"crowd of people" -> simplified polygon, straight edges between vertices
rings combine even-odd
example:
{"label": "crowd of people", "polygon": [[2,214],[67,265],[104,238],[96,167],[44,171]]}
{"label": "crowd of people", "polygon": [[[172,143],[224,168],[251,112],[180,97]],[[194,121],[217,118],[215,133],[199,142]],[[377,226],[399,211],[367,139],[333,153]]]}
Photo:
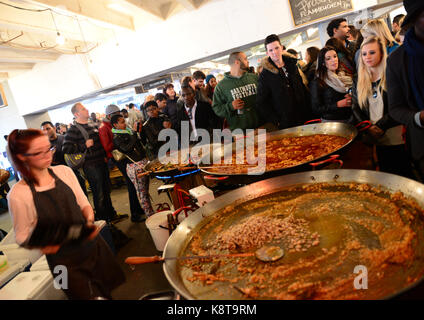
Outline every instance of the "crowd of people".
{"label": "crowd of people", "polygon": [[[149,197],[149,176],[143,174],[146,162],[157,157],[159,149],[164,142],[157,139],[162,129],[173,129],[180,134],[182,122],[188,123],[193,142],[198,141],[197,130],[201,128],[210,132],[214,129],[256,129],[279,130],[301,125],[312,119],[349,123],[355,125],[366,121],[370,122],[369,128],[363,131],[361,138],[366,143],[375,147],[380,170],[416,179],[424,179],[424,149],[421,144],[424,138],[424,7],[423,1],[403,0],[408,16],[394,18],[392,32],[382,19],[371,19],[358,31],[342,18],[331,21],[326,29],[330,38],[323,48],[311,47],[306,50],[305,62],[301,62],[294,51],[286,50],[275,33],[266,37],[264,43],[267,55],[262,61],[256,74],[252,69],[245,53],[239,51],[231,53],[228,60],[230,70],[219,83],[214,75],[206,75],[199,70],[181,80],[181,91],[178,97],[172,84],[166,84],[161,92],[147,97],[140,110],[133,104],[122,110],[117,105],[108,105],[105,110],[105,118],[101,121],[80,102],[71,107],[75,122],[64,132],[48,121],[41,124],[40,129],[14,130],[8,137],[9,154],[22,178],[7,195],[18,243],[25,244],[33,229],[53,218],[55,208],[60,211],[65,210],[74,220],[83,219],[90,225],[96,220],[114,221],[119,218],[110,198],[109,168],[115,165],[126,180],[132,221],[136,223],[155,213]],[[85,285],[94,279],[98,280],[96,288],[98,294],[109,297],[111,289],[123,281],[118,269],[108,280],[102,272],[81,276],[92,261],[87,256],[99,256],[99,267],[107,265],[108,253],[102,241],[94,240],[90,244],[78,247],[84,253],[83,257],[75,257],[75,247],[48,246],[42,250],[48,255],[50,268],[69,256],[76,276],[82,279]],[[84,154],[84,162],[79,168],[67,169],[66,154]],[[85,286],[71,289],[70,298],[84,295]],[[93,195],[94,211],[87,202],[86,180]],[[63,194],[74,195],[65,200]],[[94,232],[91,239],[99,239]]]}

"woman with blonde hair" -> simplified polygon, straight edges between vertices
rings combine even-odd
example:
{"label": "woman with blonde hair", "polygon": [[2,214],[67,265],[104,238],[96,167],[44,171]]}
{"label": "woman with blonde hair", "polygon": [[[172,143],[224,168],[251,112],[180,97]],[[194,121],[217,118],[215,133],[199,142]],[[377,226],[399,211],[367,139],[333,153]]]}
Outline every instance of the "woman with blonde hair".
{"label": "woman with blonde hair", "polygon": [[352,90],[352,110],[356,121],[361,122],[367,120],[371,122],[372,126],[365,131],[364,138],[369,142],[375,145],[378,162],[381,171],[392,173],[408,177],[412,177],[410,162],[407,154],[402,136],[402,126],[390,117],[388,111],[388,101],[386,89],[386,66],[387,54],[384,39],[374,36],[365,39],[360,49],[360,55],[358,75],[354,82]]}
{"label": "woman with blonde hair", "polygon": [[372,19],[365,24],[361,29],[361,34],[363,35],[364,39],[372,36],[376,36],[382,39],[387,51],[387,56],[391,54],[395,49],[399,47],[399,45],[394,38],[389,29],[386,23],[381,19]]}

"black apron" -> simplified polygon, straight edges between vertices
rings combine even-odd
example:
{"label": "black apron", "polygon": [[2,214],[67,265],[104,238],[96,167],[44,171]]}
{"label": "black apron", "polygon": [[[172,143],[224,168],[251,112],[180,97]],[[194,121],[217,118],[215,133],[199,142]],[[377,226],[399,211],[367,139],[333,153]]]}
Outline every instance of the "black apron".
{"label": "black apron", "polygon": [[[77,244],[63,245],[56,254],[50,254],[46,255],[47,260],[50,269],[54,277],[61,275],[58,270],[54,275],[54,270],[55,266],[60,265],[66,266],[68,277],[68,289],[62,289],[69,299],[89,300],[98,297],[111,298],[110,292],[125,281],[125,277],[112,252],[101,236],[97,236],[94,240]],[[61,222],[69,224],[78,223],[85,220],[72,189],[56,176],[50,168],[48,170],[50,174],[55,180],[55,188],[46,191],[38,192],[36,191],[33,183],[28,183],[30,187],[34,200],[38,219],[37,224],[33,232],[35,233],[46,230],[46,226],[54,226]]]}

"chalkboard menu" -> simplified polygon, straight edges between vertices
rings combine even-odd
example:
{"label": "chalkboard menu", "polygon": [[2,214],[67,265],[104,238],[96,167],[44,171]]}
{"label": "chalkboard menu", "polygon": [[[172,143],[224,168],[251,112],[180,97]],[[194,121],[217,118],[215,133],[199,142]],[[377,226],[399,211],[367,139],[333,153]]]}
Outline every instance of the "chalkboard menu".
{"label": "chalkboard menu", "polygon": [[295,26],[298,26],[322,19],[326,17],[342,13],[353,9],[351,0],[288,0],[291,10],[292,16]]}

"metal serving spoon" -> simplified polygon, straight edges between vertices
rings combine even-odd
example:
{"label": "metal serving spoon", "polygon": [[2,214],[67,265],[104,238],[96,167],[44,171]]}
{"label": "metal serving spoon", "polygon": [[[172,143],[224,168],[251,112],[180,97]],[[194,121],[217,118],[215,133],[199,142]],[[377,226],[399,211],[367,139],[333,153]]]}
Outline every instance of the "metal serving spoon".
{"label": "metal serving spoon", "polygon": [[142,257],[128,257],[125,261],[125,263],[132,265],[149,263],[154,262],[159,262],[167,260],[174,260],[197,259],[213,258],[228,257],[248,257],[255,256],[259,260],[265,262],[273,262],[278,260],[283,257],[284,251],[281,247],[277,246],[264,246],[253,252],[245,253],[223,254],[196,256],[165,257],[167,258],[158,256]]}

